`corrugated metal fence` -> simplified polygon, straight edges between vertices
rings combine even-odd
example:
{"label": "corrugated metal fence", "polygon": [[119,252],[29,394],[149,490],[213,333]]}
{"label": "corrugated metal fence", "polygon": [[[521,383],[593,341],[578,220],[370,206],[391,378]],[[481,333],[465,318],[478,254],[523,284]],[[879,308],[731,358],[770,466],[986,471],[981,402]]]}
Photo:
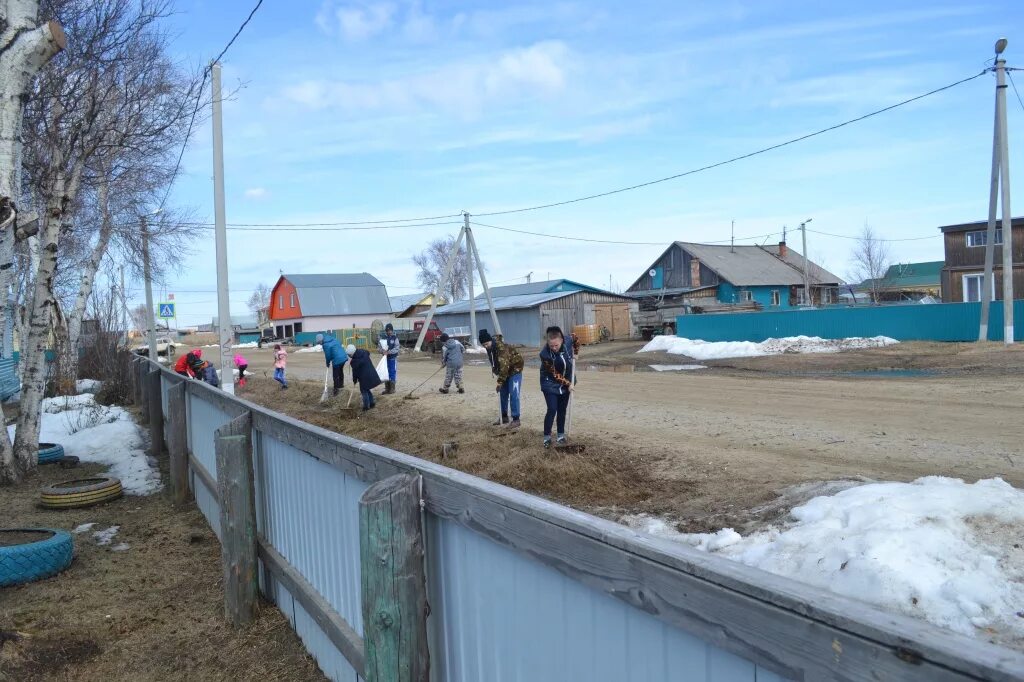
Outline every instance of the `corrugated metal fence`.
{"label": "corrugated metal fence", "polygon": [[[745,341],[760,342],[766,339],[804,335],[831,338],[886,336],[899,340],[952,341],[976,341],[979,333],[980,303],[947,303],[882,306],[848,307],[763,312],[683,315],[677,317],[677,336],[708,341]],[[988,339],[1000,342],[1003,338],[1003,310],[1001,301],[991,305]],[[1024,299],[1014,301],[1015,340],[1024,340]]]}
{"label": "corrugated metal fence", "polygon": [[[1024,672],[1023,656],[705,553],[635,532],[628,528],[417,458],[320,429],[231,396],[202,383],[187,380],[185,399],[191,486],[199,506],[214,530],[220,533],[214,431],[247,411],[252,419],[253,464],[263,596],[277,604],[330,679],[349,681],[361,680],[363,620],[360,585],[359,498],[370,484],[401,472],[422,476],[432,680],[459,682],[637,681],[769,682],[779,680],[943,680],[1020,679]],[[168,404],[167,388],[183,379],[162,367],[164,406]]]}

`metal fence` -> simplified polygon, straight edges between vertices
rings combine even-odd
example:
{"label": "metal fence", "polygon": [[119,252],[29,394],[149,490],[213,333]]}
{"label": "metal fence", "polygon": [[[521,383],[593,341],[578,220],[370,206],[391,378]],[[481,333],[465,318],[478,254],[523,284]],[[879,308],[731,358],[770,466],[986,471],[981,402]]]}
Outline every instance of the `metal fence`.
{"label": "metal fence", "polygon": [[398,473],[417,473],[422,479],[431,679],[458,682],[520,681],[657,682],[665,681],[762,682],[781,680],[1018,680],[1024,678],[1024,656],[731,561],[633,531],[626,527],[436,464],[300,422],[195,381],[185,381],[184,416],[168,408],[168,389],[184,380],[145,359],[136,360],[152,374],[159,371],[167,428],[187,428],[190,488],[211,526],[221,537],[214,432],[238,416],[250,415],[261,593],[278,606],[331,680],[360,681],[363,669],[359,499],[369,485]]}
{"label": "metal fence", "polygon": [[[745,341],[760,342],[766,339],[805,335],[833,339],[855,337],[887,336],[898,340],[949,341],[976,341],[979,335],[980,303],[945,303],[831,308],[741,313],[703,314],[682,315],[677,317],[677,336],[708,341]],[[988,340],[999,341],[1003,340],[1003,308],[1000,300],[990,307]],[[1024,340],[1024,299],[1014,301],[1015,340]]]}

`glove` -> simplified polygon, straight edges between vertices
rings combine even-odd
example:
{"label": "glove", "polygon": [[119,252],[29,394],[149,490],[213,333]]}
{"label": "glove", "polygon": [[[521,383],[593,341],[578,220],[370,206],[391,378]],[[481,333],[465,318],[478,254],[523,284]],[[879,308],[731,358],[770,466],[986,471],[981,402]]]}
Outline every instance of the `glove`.
{"label": "glove", "polygon": [[496,393],[500,393],[502,386],[501,384],[497,384],[496,387]]}

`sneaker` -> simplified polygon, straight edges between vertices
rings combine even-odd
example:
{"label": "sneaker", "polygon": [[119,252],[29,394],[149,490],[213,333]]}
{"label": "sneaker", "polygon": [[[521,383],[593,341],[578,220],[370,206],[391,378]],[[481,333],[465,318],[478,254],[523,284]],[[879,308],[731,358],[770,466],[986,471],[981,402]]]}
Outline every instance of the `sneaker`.
{"label": "sneaker", "polygon": [[518,429],[521,425],[520,419],[516,418],[509,423],[507,428],[510,430]]}
{"label": "sneaker", "polygon": [[559,445],[563,445],[567,444],[567,437],[563,434],[559,434],[557,437],[557,444]]}
{"label": "sneaker", "polygon": [[545,436],[543,442],[543,447],[547,449],[547,448],[551,448],[552,442],[551,436]]}
{"label": "sneaker", "polygon": [[335,388],[333,389],[333,393],[332,395],[336,397],[339,393],[339,388]]}
{"label": "sneaker", "polygon": [[500,419],[495,421],[492,425],[495,426],[500,426],[504,424],[508,424],[510,421],[508,416],[503,415]]}
{"label": "sneaker", "polygon": [[466,393],[465,392],[465,389],[461,387],[460,386],[457,390],[457,393],[462,394]]}
{"label": "sneaker", "polygon": [[439,392],[443,394],[447,394],[449,393],[449,389],[445,388],[439,388]]}

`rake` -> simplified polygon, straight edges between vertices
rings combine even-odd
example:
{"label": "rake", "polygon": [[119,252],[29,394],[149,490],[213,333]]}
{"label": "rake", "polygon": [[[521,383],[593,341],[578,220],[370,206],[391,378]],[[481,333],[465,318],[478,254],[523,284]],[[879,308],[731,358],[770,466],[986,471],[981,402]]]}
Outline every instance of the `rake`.
{"label": "rake", "polygon": [[424,385],[436,376],[439,372],[445,368],[443,364],[432,374],[428,378],[422,382],[403,397],[406,400],[415,400],[419,398],[418,396],[413,396],[413,393]]}

